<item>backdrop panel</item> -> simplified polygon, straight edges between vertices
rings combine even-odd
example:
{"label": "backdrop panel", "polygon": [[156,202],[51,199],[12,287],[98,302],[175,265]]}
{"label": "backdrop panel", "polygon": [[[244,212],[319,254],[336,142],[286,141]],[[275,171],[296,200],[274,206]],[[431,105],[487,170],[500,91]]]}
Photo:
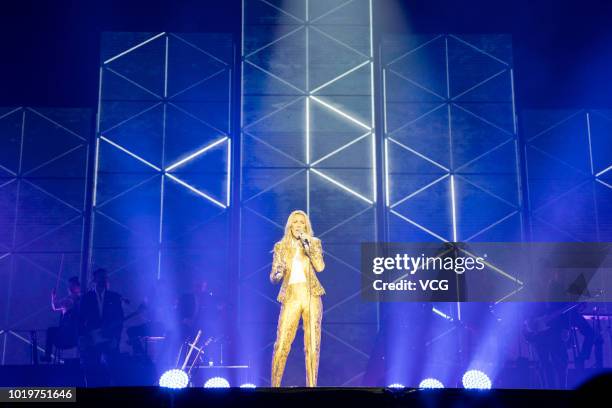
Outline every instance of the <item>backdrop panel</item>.
{"label": "backdrop panel", "polygon": [[179,294],[192,290],[192,283],[205,279],[214,292],[224,295],[228,287],[229,218],[231,169],[231,101],[234,45],[230,34],[162,33],[106,33],[102,37],[96,153],[96,170],[94,183],[91,266],[107,268],[111,274],[111,286],[128,298],[139,302],[157,279],[162,281],[165,288]]}
{"label": "backdrop panel", "polygon": [[[381,43],[384,131],[384,176],[386,239],[394,242],[461,241],[519,241],[523,239],[523,211],[515,118],[511,38],[506,35],[386,35]],[[472,363],[478,362],[492,375],[503,354],[491,351],[487,344],[496,341],[503,349],[509,340],[498,335],[502,330],[491,329],[494,319],[486,305],[441,303],[409,307],[386,305],[383,315],[388,326],[378,335],[386,338],[379,347],[386,347],[386,382],[416,386],[423,377],[434,375],[446,384]],[[465,327],[479,327],[487,335],[471,337]],[[419,327],[425,346],[414,339],[415,325]],[[416,357],[410,364],[400,363],[409,360],[411,355]],[[465,326],[457,325],[458,320],[464,321]]]}
{"label": "backdrop panel", "polygon": [[[0,295],[0,360],[2,364],[26,364],[31,361],[30,330],[58,324],[59,315],[50,311],[50,289],[57,287],[58,296],[62,297],[67,294],[67,281],[72,276],[80,277],[82,269],[89,140],[93,113],[88,109],[32,108],[0,108],[0,277],[3,283]],[[45,337],[39,331],[39,345]]]}
{"label": "backdrop panel", "polygon": [[[255,369],[258,383],[268,384],[279,306],[275,300],[278,287],[271,285],[268,279],[273,244],[282,237],[286,219],[293,209],[303,209],[310,215],[316,235],[322,239],[327,269],[319,277],[325,288],[322,343],[319,381],[320,385],[359,385],[367,363],[377,320],[377,306],[361,302],[359,294],[359,242],[375,240],[377,225],[375,217],[376,189],[375,141],[373,111],[373,72],[371,4],[368,0],[337,1],[307,0],[281,2],[277,1],[244,0],[243,8],[242,84],[243,88],[241,154],[240,323],[246,335],[241,348]],[[306,383],[300,330],[289,359],[283,385],[298,385]]]}
{"label": "backdrop panel", "polygon": [[524,111],[521,122],[525,137],[525,151],[531,235],[535,241],[582,241],[586,242],[597,241],[608,242],[612,240],[612,221],[610,217],[612,207],[612,112],[608,110],[546,111]]}

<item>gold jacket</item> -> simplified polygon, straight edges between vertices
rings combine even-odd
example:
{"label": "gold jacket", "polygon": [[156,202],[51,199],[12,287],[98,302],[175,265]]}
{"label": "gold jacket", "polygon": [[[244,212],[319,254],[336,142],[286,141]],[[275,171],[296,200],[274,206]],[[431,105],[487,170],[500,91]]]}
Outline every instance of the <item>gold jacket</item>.
{"label": "gold jacket", "polygon": [[[270,275],[270,281],[276,284],[282,280],[282,284],[277,297],[277,301],[283,303],[285,299],[286,291],[290,277],[293,257],[295,253],[295,248],[283,248],[281,242],[277,242],[274,247],[272,267]],[[318,238],[312,237],[312,243],[309,251],[305,253],[310,258],[309,266],[306,271],[306,278],[312,294],[319,296],[324,295],[325,291],[318,279],[315,272],[322,272],[325,267],[321,242]],[[283,259],[287,270],[283,271],[278,271]],[[282,277],[277,277],[278,272],[282,272]]]}

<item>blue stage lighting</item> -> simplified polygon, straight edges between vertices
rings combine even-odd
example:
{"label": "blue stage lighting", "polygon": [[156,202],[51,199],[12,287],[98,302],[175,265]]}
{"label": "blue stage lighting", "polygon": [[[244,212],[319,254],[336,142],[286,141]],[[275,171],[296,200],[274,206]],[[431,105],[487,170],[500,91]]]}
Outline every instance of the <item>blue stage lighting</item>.
{"label": "blue stage lighting", "polygon": [[406,387],[403,384],[399,383],[393,383],[389,385],[388,384],[387,388],[400,389]]}
{"label": "blue stage lighting", "polygon": [[247,383],[240,385],[240,388],[256,388],[256,385],[251,383]]}
{"label": "blue stage lighting", "polygon": [[164,388],[181,389],[187,387],[189,382],[189,378],[187,374],[183,371],[179,369],[172,369],[163,373],[159,380],[159,385]]}
{"label": "blue stage lighting", "polygon": [[204,388],[229,388],[230,386],[229,382],[224,378],[220,377],[213,377],[208,380],[204,383]]}
{"label": "blue stage lighting", "polygon": [[420,382],[419,387],[419,388],[424,389],[437,389],[444,388],[444,386],[440,380],[433,378],[425,378]]}
{"label": "blue stage lighting", "polygon": [[462,382],[464,388],[469,389],[491,389],[492,384],[490,379],[484,372],[477,370],[469,370],[463,375]]}

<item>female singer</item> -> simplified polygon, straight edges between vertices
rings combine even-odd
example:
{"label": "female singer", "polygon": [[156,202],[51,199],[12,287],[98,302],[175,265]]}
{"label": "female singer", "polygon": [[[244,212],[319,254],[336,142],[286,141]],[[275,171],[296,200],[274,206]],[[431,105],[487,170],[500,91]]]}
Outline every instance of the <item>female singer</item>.
{"label": "female singer", "polygon": [[287,358],[301,317],[303,321],[306,378],[307,386],[316,387],[319,359],[321,332],[322,306],[321,297],[325,292],[315,273],[323,271],[325,266],[322,253],[321,241],[313,236],[313,231],[307,213],[296,209],[289,216],[286,224],[283,238],[275,244],[272,267],[270,279],[273,284],[283,280],[277,299],[282,305],[278,321],[276,341],[274,345],[271,378],[271,384],[274,388],[280,386]]}

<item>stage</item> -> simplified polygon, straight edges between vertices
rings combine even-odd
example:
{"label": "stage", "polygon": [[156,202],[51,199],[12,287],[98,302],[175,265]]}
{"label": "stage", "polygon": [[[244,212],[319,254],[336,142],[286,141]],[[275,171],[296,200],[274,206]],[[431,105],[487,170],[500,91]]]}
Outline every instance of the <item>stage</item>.
{"label": "stage", "polygon": [[554,406],[559,408],[572,407],[583,407],[590,396],[594,395],[595,389],[587,392],[577,391],[545,390],[507,390],[469,391],[457,389],[431,390],[406,389],[396,390],[381,388],[353,388],[323,387],[315,389],[309,388],[291,388],[273,389],[269,388],[247,389],[234,388],[228,389],[196,389],[170,390],[151,387],[119,387],[121,388],[76,389],[76,402],[64,404],[75,407],[95,406],[100,407],[134,405],[153,408],[162,407],[187,407],[204,406],[243,407],[247,406],[262,407],[285,407],[338,406],[390,408],[399,407],[437,407],[441,406],[456,407],[533,407]]}
{"label": "stage", "polygon": [[399,387],[319,387],[315,388],[295,387],[270,388],[266,387],[233,387],[206,388],[193,382],[187,388],[173,389],[141,384],[156,381],[150,375],[148,379],[145,371],[135,363],[122,367],[122,385],[107,387],[85,387],[85,375],[77,364],[50,365],[4,366],[0,368],[0,376],[3,380],[3,387],[16,389],[21,388],[52,387],[57,388],[76,387],[76,403],[69,406],[100,406],[107,407],[132,401],[139,406],[156,407],[221,406],[227,407],[262,406],[325,406],[344,405],[370,407],[395,407],[404,406],[429,407],[436,406],[481,407],[490,406],[503,407],[532,406],[583,407],[588,398],[607,392],[612,382],[612,371],[598,375],[593,373],[577,383],[573,390],[548,390],[508,388],[479,389],[447,388],[442,389]]}
{"label": "stage", "polygon": [[[0,386],[76,386],[78,403],[119,404],[133,400],[150,406],[344,404],[378,406],[474,406],[571,405],[583,398],[582,384],[612,368],[612,46],[612,15],[585,0],[559,7],[556,1],[340,0],[182,0],[55,2],[52,8],[27,0],[8,0],[0,18],[0,43],[7,63],[0,70]],[[206,383],[231,389],[203,389]]]}
{"label": "stage", "polygon": [[240,407],[251,406],[263,407],[330,406],[375,407],[385,408],[400,407],[436,407],[440,406],[463,407],[482,407],[553,406],[561,408],[566,407],[579,406],[574,398],[579,394],[570,391],[514,390],[468,391],[456,389],[436,390],[393,390],[381,388],[346,388],[325,387],[316,389],[300,388],[290,388],[276,389],[264,388],[251,390],[237,389],[215,390],[191,389],[173,392],[151,388],[127,388],[113,391],[103,389],[95,390],[77,390],[78,398],[83,404],[88,405],[93,402],[100,404],[111,404],[123,401],[136,401],[149,407],[173,407],[206,406]]}

